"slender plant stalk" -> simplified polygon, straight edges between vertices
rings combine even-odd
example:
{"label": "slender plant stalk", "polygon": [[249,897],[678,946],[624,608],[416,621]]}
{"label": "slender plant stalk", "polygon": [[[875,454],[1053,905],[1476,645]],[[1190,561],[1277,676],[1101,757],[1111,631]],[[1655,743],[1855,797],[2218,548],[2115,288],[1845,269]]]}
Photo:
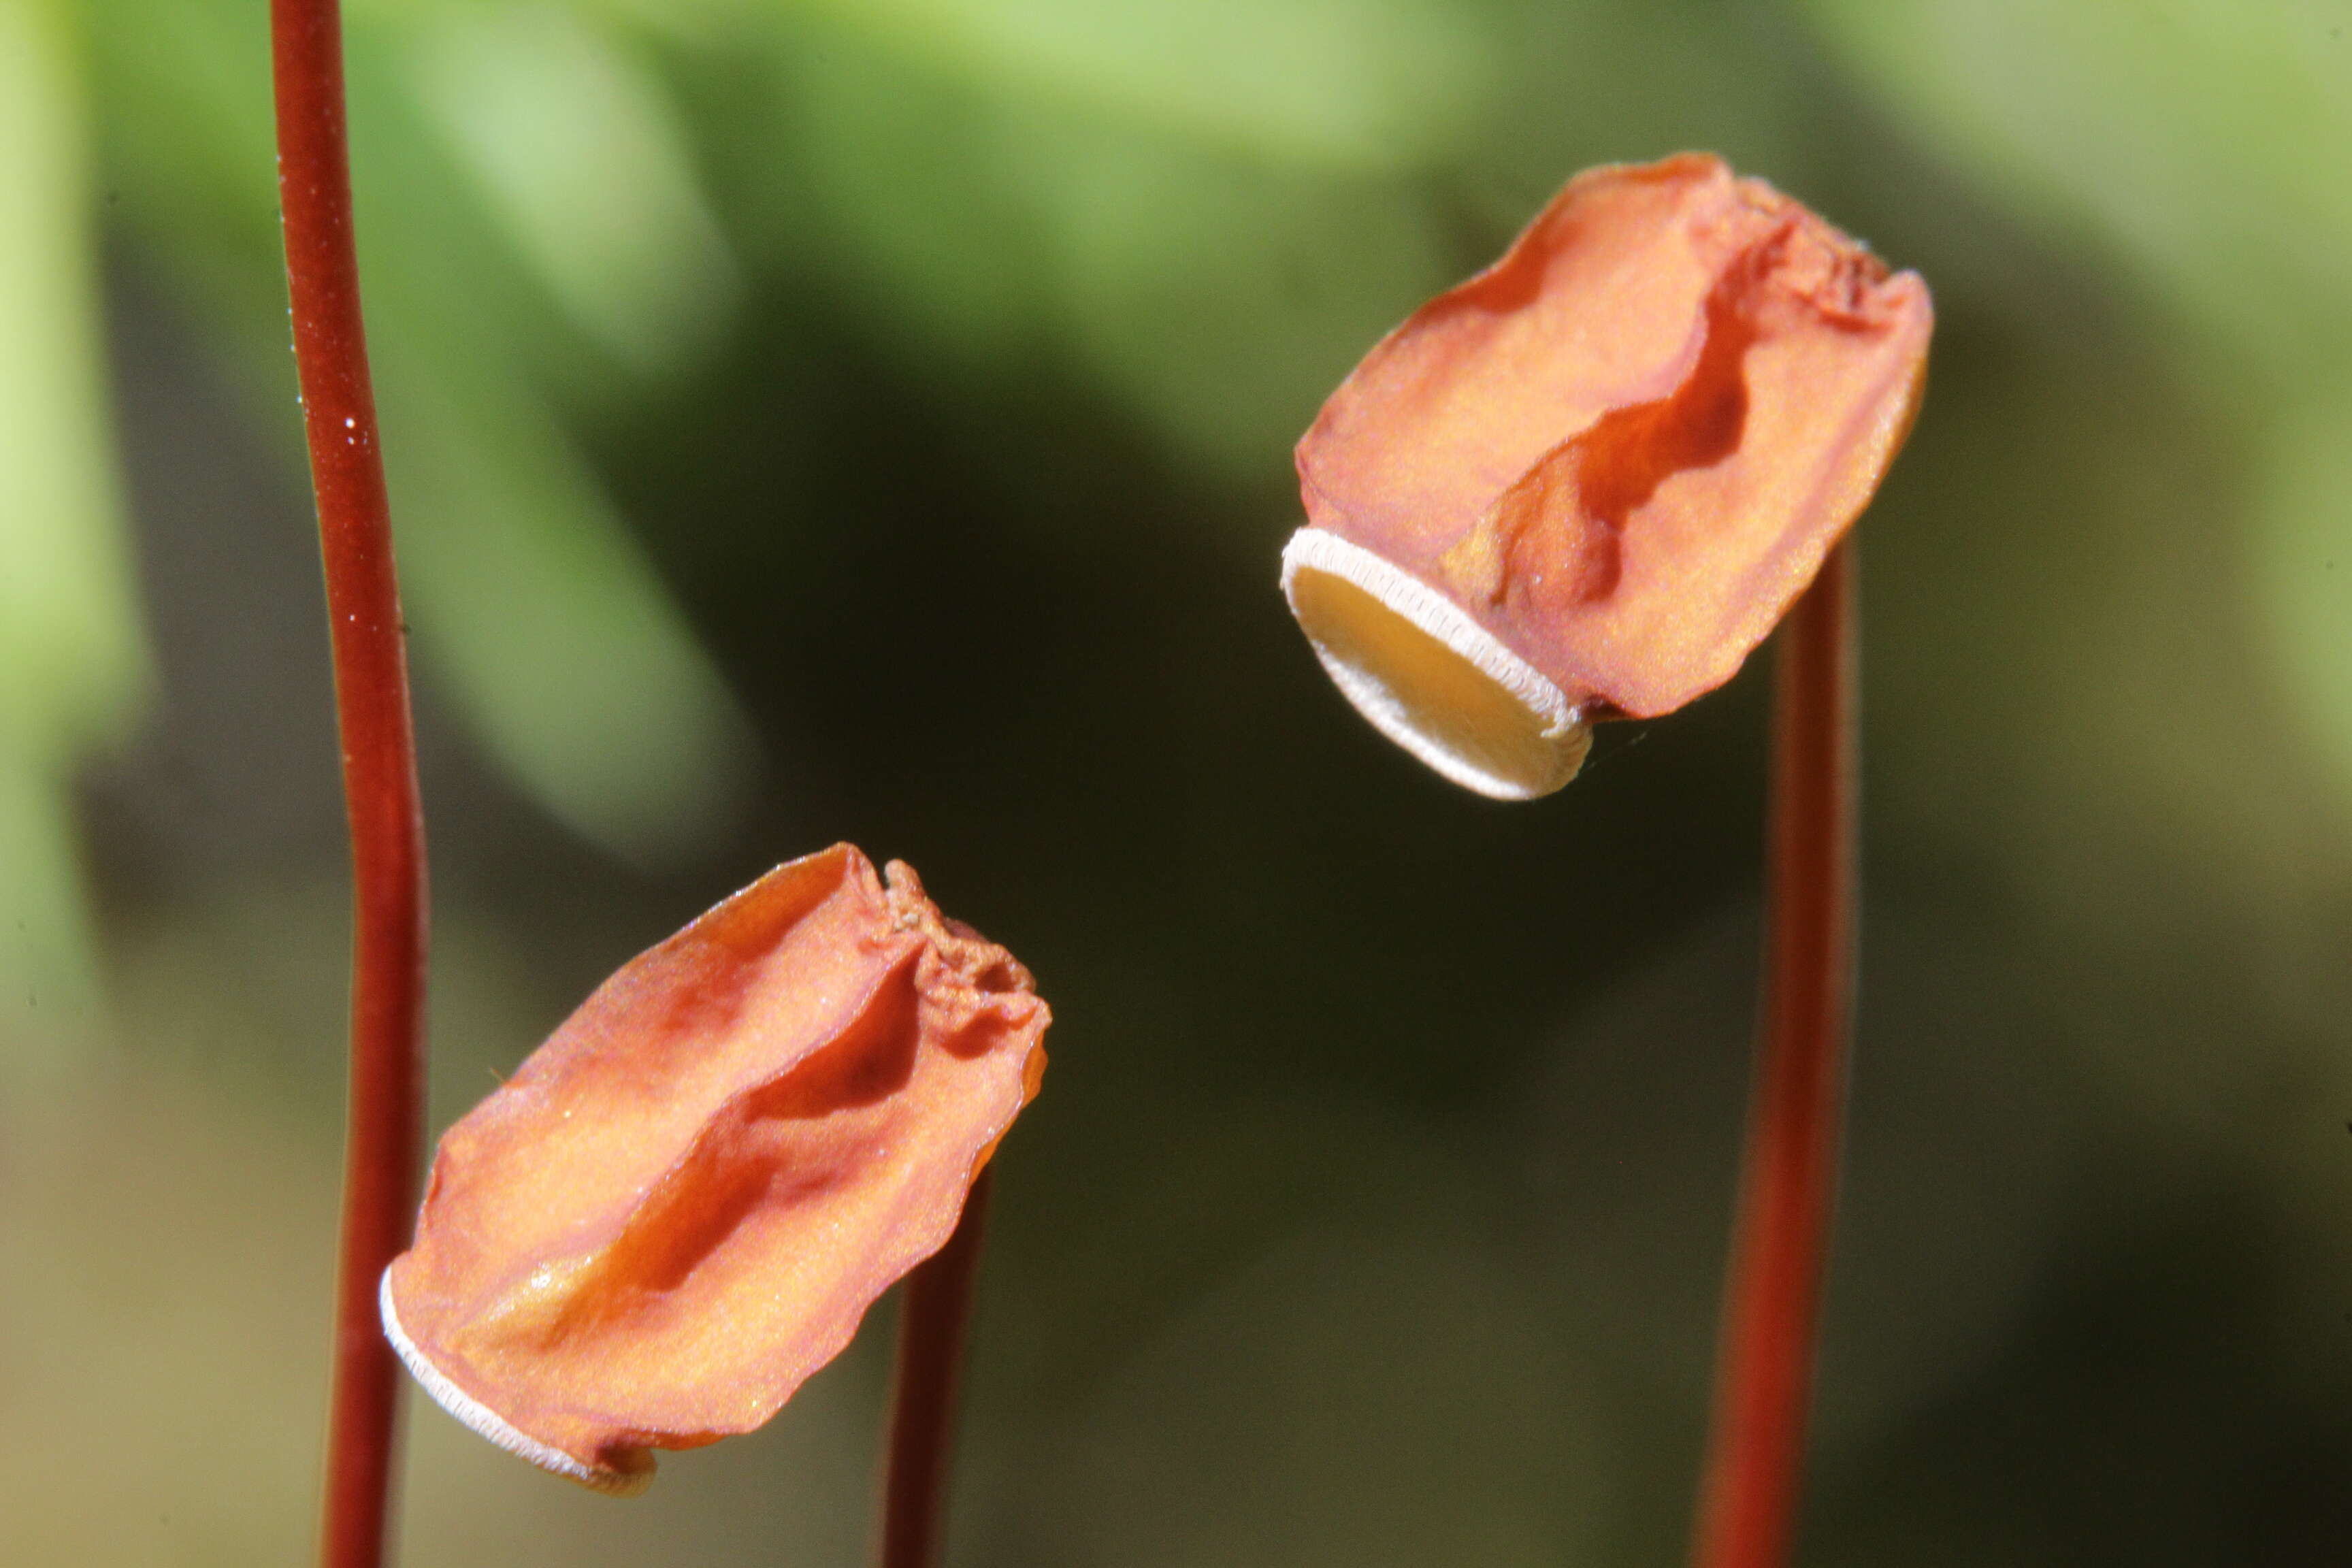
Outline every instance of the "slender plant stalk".
{"label": "slender plant stalk", "polygon": [[985,1169],[969,1191],[960,1225],[945,1247],[907,1276],[902,1293],[878,1563],[881,1568],[936,1568],[941,1542],[960,1379],[993,1171]]}
{"label": "slender plant stalk", "polygon": [[1832,1226],[1846,1079],[1846,1049],[1853,984],[1857,853],[1855,584],[1850,542],[1835,549],[1783,626],[1777,652],[1764,1011],[1751,1095],[1747,1150],[1727,1296],[1717,1388],[1694,1561],[1698,1568],[1780,1568],[1790,1558],[1798,1512],[1819,1308]]}
{"label": "slender plant stalk", "polygon": [[426,943],[425,857],[405,662],[387,500],[363,334],[352,224],[339,11],[336,0],[272,0],[271,16],[280,193],[295,347],[320,526],[353,865],[354,929],[351,1069],[321,1560],[327,1568],[376,1568],[384,1561],[399,1386],[396,1364],[377,1324],[376,1282],[404,1242],[415,1185],[423,1121],[422,1016]]}

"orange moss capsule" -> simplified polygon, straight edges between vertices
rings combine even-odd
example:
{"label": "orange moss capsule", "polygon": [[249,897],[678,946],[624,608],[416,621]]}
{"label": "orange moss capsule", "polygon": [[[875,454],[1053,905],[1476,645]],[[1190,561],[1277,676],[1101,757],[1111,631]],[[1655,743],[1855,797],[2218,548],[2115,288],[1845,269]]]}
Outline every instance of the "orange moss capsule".
{"label": "orange moss capsule", "polygon": [[1285,548],[1283,585],[1294,613],[1342,692],[1381,731],[1454,783],[1498,798],[1529,798],[1563,786],[1580,766],[1595,718],[1664,714],[1728,679],[1804,587],[1872,494],[1907,432],[1922,393],[1933,311],[1927,289],[1761,181],[1736,178],[1718,158],[1685,153],[1651,165],[1599,167],[1573,178],[1493,267],[1425,305],[1374,348],[1328,402],[1296,453],[1308,522]]}
{"label": "orange moss capsule", "polygon": [[597,1489],[626,1493],[650,1480],[653,1447],[694,1447],[764,1424],[804,1379],[845,1347],[870,1303],[951,1236],[971,1184],[1040,1082],[1049,1011],[1011,954],[937,911],[904,864],[891,864],[886,887],[861,852],[845,844],[781,867],[618,971],[499,1089],[443,1137],[412,1248],[387,1269],[381,1290],[384,1330],[420,1384],[459,1419],[503,1447]]}

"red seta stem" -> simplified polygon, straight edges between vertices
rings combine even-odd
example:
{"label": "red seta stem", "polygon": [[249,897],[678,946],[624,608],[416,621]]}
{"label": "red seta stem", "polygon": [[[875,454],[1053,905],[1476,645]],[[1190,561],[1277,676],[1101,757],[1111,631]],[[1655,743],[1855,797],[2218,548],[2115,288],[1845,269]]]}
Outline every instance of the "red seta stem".
{"label": "red seta stem", "polygon": [[353,236],[338,0],[271,0],[271,18],[280,195],[297,363],[319,519],[352,855],[354,929],[351,1065],[321,1559],[327,1568],[377,1568],[385,1559],[399,1381],[397,1365],[377,1323],[376,1282],[404,1243],[414,1197],[423,1128],[422,1022],[427,923],[422,818],[387,497],[363,334]]}
{"label": "red seta stem", "polygon": [[945,1247],[908,1274],[902,1291],[878,1563],[881,1568],[935,1568],[940,1555],[961,1373],[993,1173],[985,1168],[970,1189],[959,1226]]}
{"label": "red seta stem", "polygon": [[1775,729],[1769,812],[1769,901],[1764,1003],[1710,1442],[1694,1560],[1698,1568],[1780,1568],[1790,1560],[1799,1507],[1818,1316],[1834,1205],[1854,966],[1857,847],[1855,585],[1851,542],[1837,546],[1783,626],[1776,657]]}

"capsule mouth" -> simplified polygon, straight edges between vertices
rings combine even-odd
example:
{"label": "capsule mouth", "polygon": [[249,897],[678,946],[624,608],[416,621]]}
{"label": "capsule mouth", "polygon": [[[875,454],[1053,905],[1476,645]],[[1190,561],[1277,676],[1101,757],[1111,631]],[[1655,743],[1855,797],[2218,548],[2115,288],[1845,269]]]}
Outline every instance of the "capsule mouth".
{"label": "capsule mouth", "polygon": [[412,1339],[399,1320],[389,1268],[380,1279],[379,1305],[382,1325],[391,1346],[424,1391],[460,1423],[501,1448],[596,1491],[616,1496],[632,1496],[650,1486],[655,1468],[653,1455],[647,1449],[625,1449],[613,1455],[614,1464],[594,1467],[524,1433],[458,1386]]}
{"label": "capsule mouth", "polygon": [[1377,729],[1448,780],[1482,795],[1504,800],[1528,800],[1557,791],[1575,776],[1590,746],[1591,729],[1560,689],[1441,593],[1378,554],[1327,531],[1307,527],[1295,533],[1284,550],[1282,585],[1292,612],[1328,674],[1345,696]]}

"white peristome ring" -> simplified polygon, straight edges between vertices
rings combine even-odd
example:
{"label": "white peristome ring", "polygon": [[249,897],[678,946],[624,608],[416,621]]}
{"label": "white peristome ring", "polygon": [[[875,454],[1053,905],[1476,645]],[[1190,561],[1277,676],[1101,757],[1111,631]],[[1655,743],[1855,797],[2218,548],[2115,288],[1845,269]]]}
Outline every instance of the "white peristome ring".
{"label": "white peristome ring", "polygon": [[1450,781],[1493,798],[1520,800],[1552,793],[1575,776],[1590,746],[1591,730],[1559,688],[1444,595],[1384,558],[1328,531],[1309,527],[1296,531],[1284,550],[1282,586],[1292,611],[1339,689],[1376,728]]}
{"label": "white peristome ring", "polygon": [[643,1468],[619,1468],[593,1466],[527,1435],[462,1390],[441,1371],[410,1338],[400,1322],[392,1289],[391,1270],[387,1268],[379,1286],[380,1316],[386,1337],[410,1373],[431,1397],[459,1422],[494,1444],[541,1467],[577,1481],[595,1490],[617,1496],[634,1495],[649,1485],[655,1471],[650,1454],[645,1454]]}

